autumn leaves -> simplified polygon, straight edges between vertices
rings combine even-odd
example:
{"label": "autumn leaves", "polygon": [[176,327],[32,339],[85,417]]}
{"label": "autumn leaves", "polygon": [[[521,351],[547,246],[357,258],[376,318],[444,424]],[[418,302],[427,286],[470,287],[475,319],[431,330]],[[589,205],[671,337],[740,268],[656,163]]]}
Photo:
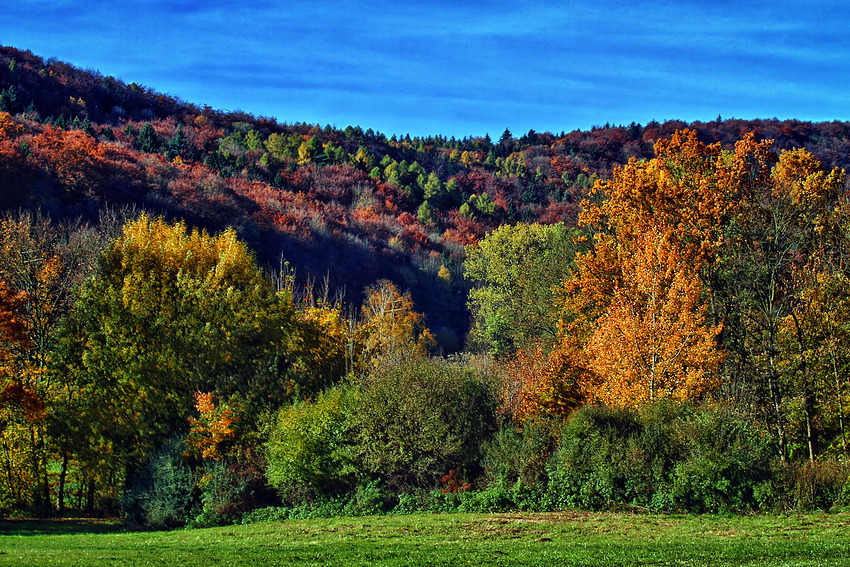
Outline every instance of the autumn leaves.
{"label": "autumn leaves", "polygon": [[[709,396],[750,407],[757,419],[772,421],[784,455],[791,411],[799,402],[815,420],[813,377],[804,377],[806,350],[815,346],[812,322],[796,331],[793,319],[811,321],[810,310],[823,310],[818,282],[842,278],[847,226],[843,171],[826,172],[804,149],[773,154],[770,141],[758,142],[748,135],[731,150],[699,142],[695,132],[686,130],[656,144],[657,157],[648,161],[631,160],[607,181],[597,182],[579,220],[582,232],[572,234],[578,248],[570,273],[558,281],[548,280],[560,328],[555,341],[538,334],[540,349],[528,340],[508,365],[502,396],[503,411],[520,420],[542,413],[565,415],[579,403],[600,403],[611,406],[637,407],[660,400],[698,400]],[[479,329],[485,320],[476,303],[496,288],[484,278],[474,278],[482,285],[470,296]],[[478,246],[482,249],[495,244],[503,235],[492,234]],[[543,247],[531,247],[529,254],[539,260]],[[470,252],[473,271],[481,251]],[[827,308],[820,316],[834,319]]]}
{"label": "autumn leaves", "polygon": [[721,152],[718,145],[706,147],[698,142],[694,132],[683,132],[656,146],[658,157],[646,163],[633,160],[615,172],[611,181],[597,183],[595,190],[608,196],[600,205],[587,203],[580,222],[594,231],[594,249],[577,257],[575,271],[562,287],[562,323],[564,330],[560,348],[573,349],[586,372],[580,387],[587,400],[632,407],[667,398],[680,400],[697,398],[713,386],[714,374],[721,357],[716,340],[722,325],[707,322],[707,303],[710,292],[700,280],[720,244],[721,230],[733,191],[724,181],[732,157]]}

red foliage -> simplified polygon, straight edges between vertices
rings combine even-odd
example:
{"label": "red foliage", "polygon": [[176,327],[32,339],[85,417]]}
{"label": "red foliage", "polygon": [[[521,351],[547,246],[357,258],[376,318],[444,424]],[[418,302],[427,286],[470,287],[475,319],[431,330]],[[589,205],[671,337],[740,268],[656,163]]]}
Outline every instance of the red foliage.
{"label": "red foliage", "polygon": [[17,410],[21,412],[26,420],[30,422],[37,422],[46,419],[46,409],[44,403],[39,396],[27,389],[20,382],[14,381],[5,385],[0,391],[0,409],[8,408]]}

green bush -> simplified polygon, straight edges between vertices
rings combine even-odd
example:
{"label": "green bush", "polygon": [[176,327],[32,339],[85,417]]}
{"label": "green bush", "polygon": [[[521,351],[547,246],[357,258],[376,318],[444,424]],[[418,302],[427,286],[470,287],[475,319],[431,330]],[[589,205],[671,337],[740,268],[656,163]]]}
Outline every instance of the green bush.
{"label": "green bush", "polygon": [[157,528],[169,528],[183,525],[187,521],[191,508],[194,485],[190,469],[183,459],[183,440],[178,438],[167,443],[150,457],[124,495],[124,507],[127,518],[130,522]]}
{"label": "green bush", "polygon": [[389,488],[403,493],[417,487],[431,488],[440,486],[442,477],[452,469],[467,483],[482,473],[480,462],[482,445],[495,426],[494,402],[486,381],[474,371],[460,364],[437,360],[413,360],[396,365],[383,367],[359,384],[357,403],[352,406],[350,418],[355,437],[354,455],[368,477],[382,479]]}
{"label": "green bush", "polygon": [[545,488],[548,482],[547,464],[557,445],[557,434],[558,422],[547,419],[534,419],[526,421],[519,427],[511,423],[505,423],[483,447],[484,453],[482,461],[486,474],[487,484],[513,485],[518,482],[523,486],[532,489]]}
{"label": "green bush", "polygon": [[682,458],[675,466],[675,477],[672,490],[675,505],[686,510],[697,512],[747,511],[758,509],[760,505],[754,488],[772,477],[771,462],[773,458],[771,439],[757,430],[754,426],[722,406],[704,408],[693,413],[688,419],[680,420],[676,424],[678,435],[686,451]]}
{"label": "green bush", "polygon": [[239,451],[224,459],[217,461],[206,461],[203,467],[196,469],[197,483],[200,489],[201,511],[192,522],[195,527],[203,527],[233,524],[241,520],[242,516],[252,510],[280,502],[268,485],[264,472],[264,463],[255,450],[251,447],[242,447]]}
{"label": "green bush", "polygon": [[773,495],[768,484],[773,476],[770,439],[744,420],[721,406],[692,407],[687,404],[664,402],[637,411],[589,406],[576,411],[561,430],[559,445],[549,464],[548,503],[554,507],[570,507],[596,510],[624,505],[657,510],[683,510],[697,512],[747,511],[769,505]]}
{"label": "green bush", "polygon": [[348,386],[339,386],[321,394],[313,401],[299,401],[279,410],[272,425],[267,429],[267,475],[270,483],[288,500],[310,500],[320,495],[340,495],[355,485],[357,475],[351,457],[353,439],[348,416],[357,392]]}
{"label": "green bush", "polygon": [[549,473],[549,502],[556,507],[591,509],[596,510],[608,507],[615,503],[627,503],[626,484],[632,472],[624,467],[629,439],[638,436],[642,428],[635,415],[632,411],[611,409],[601,406],[587,406],[576,411],[561,430],[558,448],[550,462]]}

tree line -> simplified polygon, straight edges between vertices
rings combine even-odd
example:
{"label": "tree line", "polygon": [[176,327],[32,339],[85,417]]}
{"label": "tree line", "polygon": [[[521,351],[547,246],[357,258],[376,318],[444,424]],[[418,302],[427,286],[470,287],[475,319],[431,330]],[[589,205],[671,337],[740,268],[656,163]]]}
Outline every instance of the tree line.
{"label": "tree line", "polygon": [[745,510],[839,502],[844,497],[847,399],[844,299],[848,216],[844,171],[824,169],[805,149],[774,153],[770,143],[746,136],[731,149],[701,142],[687,129],[657,143],[653,160],[633,160],[593,186],[577,227],[520,223],[502,226],[465,250],[473,325],[465,355],[435,357],[437,341],[408,294],[386,280],[368,286],[356,311],[313,289],[299,290],[287,263],[272,274],[259,268],[253,254],[232,228],[216,234],[134,211],[106,214],[98,225],[54,222],[33,212],[7,213],[0,223],[0,329],[3,333],[0,402],[0,508],[6,513],[117,512],[153,525],[234,521],[263,509],[345,511],[591,507],[624,504],[658,509]]}

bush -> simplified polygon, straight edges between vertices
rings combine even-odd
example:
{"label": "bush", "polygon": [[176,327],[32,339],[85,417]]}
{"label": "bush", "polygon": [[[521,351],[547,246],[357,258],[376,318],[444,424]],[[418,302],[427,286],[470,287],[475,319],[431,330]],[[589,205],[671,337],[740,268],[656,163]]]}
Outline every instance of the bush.
{"label": "bush", "polygon": [[520,427],[510,423],[504,424],[496,433],[493,438],[484,444],[484,453],[482,461],[485,471],[488,486],[495,483],[508,486],[519,482],[522,486],[532,489],[544,488],[548,483],[548,475],[547,468],[549,460],[557,445],[557,434],[558,422],[548,419],[540,418],[526,420]]}
{"label": "bush", "polygon": [[303,500],[309,501],[321,494],[336,495],[344,493],[355,485],[357,475],[351,457],[353,439],[348,417],[357,392],[348,386],[339,386],[317,396],[316,401],[300,401],[279,410],[274,422],[268,430],[267,455],[268,464],[267,475],[271,485],[277,488],[284,497],[292,501]]}
{"label": "bush", "polygon": [[359,385],[357,404],[353,406],[350,418],[355,435],[355,456],[367,476],[384,480],[388,488],[402,492],[418,487],[431,488],[439,486],[441,478],[453,468],[467,482],[481,474],[480,460],[482,443],[487,439],[495,425],[494,403],[485,380],[473,371],[461,365],[438,360],[414,360],[381,368]]}
{"label": "bush", "polygon": [[771,479],[773,473],[771,468],[772,452],[771,439],[757,430],[754,426],[723,406],[703,408],[677,423],[677,431],[686,452],[681,461],[676,464],[673,491],[674,501],[677,506],[690,511],[705,512],[749,511],[761,507],[755,492],[755,487]]}
{"label": "bush", "polygon": [[744,420],[721,406],[692,407],[686,404],[662,402],[645,408],[639,412],[595,406],[584,407],[574,413],[561,430],[559,446],[550,462],[548,496],[550,505],[557,507],[574,507],[594,510],[623,505],[658,510],[683,510],[698,512],[750,511],[769,504],[773,494],[767,485],[773,477],[770,439]]}
{"label": "bush", "polygon": [[124,495],[124,507],[127,518],[130,522],[148,526],[154,528],[169,528],[183,525],[187,521],[192,504],[192,494],[194,486],[190,469],[183,459],[183,439],[173,439],[149,458]]}
{"label": "bush", "polygon": [[827,511],[834,507],[841,507],[850,504],[850,467],[834,460],[826,460],[813,463],[807,462],[795,468],[794,473],[796,489],[796,507],[801,510],[820,510]]}
{"label": "bush", "polygon": [[233,524],[239,521],[243,515],[252,510],[280,502],[268,486],[263,472],[264,463],[252,447],[242,447],[239,452],[218,461],[206,461],[205,466],[197,470],[201,474],[198,484],[200,489],[201,511],[193,520],[193,526],[202,527]]}
{"label": "bush", "polygon": [[587,406],[576,411],[561,430],[558,448],[550,462],[549,473],[550,478],[549,493],[550,502],[557,507],[579,508],[598,510],[616,503],[627,503],[626,484],[633,471],[625,469],[626,452],[630,438],[638,436],[642,428],[635,413],[628,410],[611,409],[601,406]]}

